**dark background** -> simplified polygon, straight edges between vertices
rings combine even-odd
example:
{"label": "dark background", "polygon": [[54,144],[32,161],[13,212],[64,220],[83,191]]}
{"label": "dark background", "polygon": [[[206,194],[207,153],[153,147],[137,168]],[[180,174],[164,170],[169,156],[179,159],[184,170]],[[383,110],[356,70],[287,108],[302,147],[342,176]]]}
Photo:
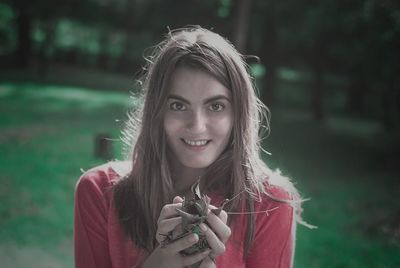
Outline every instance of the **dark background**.
{"label": "dark background", "polygon": [[[135,80],[145,62],[144,58],[169,30],[190,25],[201,25],[228,38],[246,58],[262,99],[271,109],[272,119],[271,132],[263,147],[273,155],[264,155],[266,163],[292,178],[305,197],[312,199],[304,203],[304,219],[319,228],[312,230],[299,226],[295,267],[400,267],[400,202],[399,164],[400,140],[400,2],[387,0],[310,1],[304,0],[178,0],[174,1],[148,0],[31,0],[0,0],[0,253],[0,259],[10,267],[72,267],[72,233],[73,189],[80,172],[111,158],[122,159],[121,129],[128,109],[134,105],[135,98],[128,98],[139,89]],[[95,141],[104,134],[111,139],[111,150],[99,155]]]}

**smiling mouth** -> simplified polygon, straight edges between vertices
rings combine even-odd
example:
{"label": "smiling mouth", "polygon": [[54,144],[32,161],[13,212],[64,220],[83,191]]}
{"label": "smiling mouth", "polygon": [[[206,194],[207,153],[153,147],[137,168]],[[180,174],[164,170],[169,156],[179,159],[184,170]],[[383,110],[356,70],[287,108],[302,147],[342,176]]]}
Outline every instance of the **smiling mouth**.
{"label": "smiling mouth", "polygon": [[212,140],[189,140],[181,138],[181,139],[185,144],[196,147],[201,147],[206,145]]}

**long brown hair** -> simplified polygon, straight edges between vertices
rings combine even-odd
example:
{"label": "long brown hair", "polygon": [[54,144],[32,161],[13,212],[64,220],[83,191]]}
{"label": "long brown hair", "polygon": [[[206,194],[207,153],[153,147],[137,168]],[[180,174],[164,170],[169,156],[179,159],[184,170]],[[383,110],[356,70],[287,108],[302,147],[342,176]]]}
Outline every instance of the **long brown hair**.
{"label": "long brown hair", "polygon": [[[175,193],[167,156],[167,148],[163,122],[164,113],[169,89],[170,78],[177,67],[182,67],[198,69],[210,74],[231,91],[234,111],[234,122],[229,145],[214,163],[207,168],[206,174],[202,179],[204,192],[222,188],[219,185],[224,185],[225,198],[239,197],[232,200],[225,209],[232,212],[247,211],[254,211],[254,202],[260,199],[261,193],[277,200],[266,191],[266,184],[278,184],[291,194],[291,200],[279,200],[293,205],[299,215],[301,211],[299,194],[289,179],[270,170],[261,159],[260,134],[263,126],[269,130],[269,120],[266,107],[260,102],[256,95],[254,85],[243,58],[228,41],[217,34],[197,26],[194,26],[169,32],[166,39],[156,46],[153,54],[149,57],[142,82],[144,105],[138,107],[138,113],[131,116],[124,134],[131,147],[131,159],[133,167],[129,175],[121,179],[114,187],[115,204],[120,222],[135,244],[141,248],[151,251],[156,247],[155,236],[159,214],[163,206],[171,201]],[[254,237],[254,215],[249,213],[245,250],[247,254]]]}

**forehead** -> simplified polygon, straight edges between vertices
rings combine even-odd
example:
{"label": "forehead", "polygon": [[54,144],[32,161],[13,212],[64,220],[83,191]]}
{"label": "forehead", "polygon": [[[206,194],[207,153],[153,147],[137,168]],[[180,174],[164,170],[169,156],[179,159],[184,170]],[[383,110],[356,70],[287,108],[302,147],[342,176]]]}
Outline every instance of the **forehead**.
{"label": "forehead", "polygon": [[170,84],[170,94],[179,95],[189,100],[199,100],[211,97],[215,95],[222,95],[230,99],[231,97],[231,91],[227,88],[214,77],[206,72],[198,69],[189,68],[185,67],[178,67],[173,73],[171,77]]}

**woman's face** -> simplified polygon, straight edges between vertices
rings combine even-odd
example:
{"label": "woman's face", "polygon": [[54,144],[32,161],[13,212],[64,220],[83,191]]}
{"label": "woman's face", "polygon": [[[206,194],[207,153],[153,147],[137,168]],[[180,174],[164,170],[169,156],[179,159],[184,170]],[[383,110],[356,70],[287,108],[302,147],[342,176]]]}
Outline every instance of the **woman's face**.
{"label": "woman's face", "polygon": [[231,93],[226,87],[210,75],[202,71],[183,67],[175,70],[171,79],[170,88],[164,120],[164,126],[167,138],[167,142],[169,149],[172,153],[172,163],[176,163],[188,168],[204,168],[213,163],[227,146],[232,129],[233,121],[232,98]]}

